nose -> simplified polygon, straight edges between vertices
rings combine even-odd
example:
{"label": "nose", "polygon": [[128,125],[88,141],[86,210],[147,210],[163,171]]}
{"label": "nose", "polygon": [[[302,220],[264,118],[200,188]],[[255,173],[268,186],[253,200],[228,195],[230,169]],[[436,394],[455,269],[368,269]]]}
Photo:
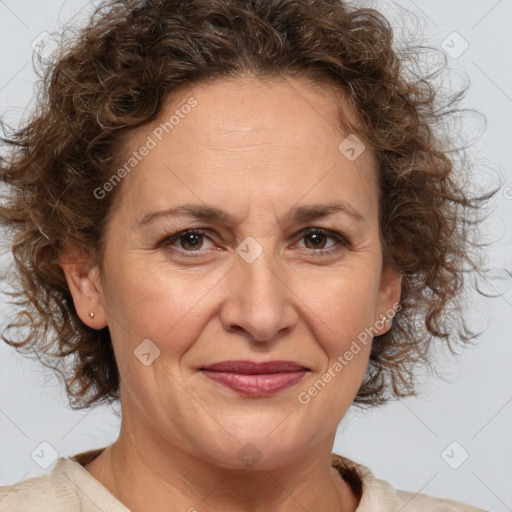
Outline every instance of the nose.
{"label": "nose", "polygon": [[280,265],[267,259],[265,250],[262,255],[250,264],[237,254],[233,269],[226,275],[228,297],[223,304],[220,316],[223,328],[228,332],[236,332],[243,335],[253,342],[265,342],[272,341],[289,333],[297,322],[297,314],[293,304],[295,295],[286,280],[285,272]]}

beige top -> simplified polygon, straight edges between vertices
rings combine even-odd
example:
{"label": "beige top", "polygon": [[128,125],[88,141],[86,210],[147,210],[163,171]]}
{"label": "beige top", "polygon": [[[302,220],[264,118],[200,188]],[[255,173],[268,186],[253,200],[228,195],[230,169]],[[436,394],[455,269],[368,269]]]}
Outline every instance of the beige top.
{"label": "beige top", "polygon": [[[0,512],[131,512],[120,502],[82,466],[99,456],[104,448],[81,453],[69,458],[59,458],[50,474],[30,478],[13,485],[0,487]],[[356,512],[486,512],[481,509],[456,501],[431,497],[427,495],[395,490],[388,482],[376,478],[368,468],[339,455],[332,454],[332,465],[338,469],[341,475],[361,498]]]}

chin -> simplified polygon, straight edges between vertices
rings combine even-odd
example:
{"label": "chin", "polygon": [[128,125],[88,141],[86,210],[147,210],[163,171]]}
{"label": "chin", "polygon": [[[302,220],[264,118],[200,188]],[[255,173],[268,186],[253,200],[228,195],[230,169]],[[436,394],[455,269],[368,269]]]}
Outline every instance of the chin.
{"label": "chin", "polygon": [[[200,457],[206,457],[216,466],[232,470],[246,469],[251,470],[273,470],[293,463],[304,449],[305,444],[301,438],[293,436],[289,430],[278,433],[272,430],[267,423],[263,434],[259,434],[246,428],[244,436],[239,433],[232,436],[227,435],[212,443],[211,438],[209,446],[200,448]],[[202,439],[208,439],[207,435]]]}

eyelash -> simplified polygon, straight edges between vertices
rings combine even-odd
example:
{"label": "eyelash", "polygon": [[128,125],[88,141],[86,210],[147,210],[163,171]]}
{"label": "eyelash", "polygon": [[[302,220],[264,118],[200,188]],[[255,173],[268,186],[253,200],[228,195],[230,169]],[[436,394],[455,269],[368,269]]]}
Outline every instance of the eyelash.
{"label": "eyelash", "polygon": [[[207,236],[205,231],[201,229],[190,229],[177,232],[164,238],[159,242],[157,247],[176,251],[187,254],[187,256],[196,257],[200,256],[205,251],[197,250],[189,251],[175,247],[172,244],[179,240],[182,236],[191,234]],[[320,234],[334,239],[340,245],[346,248],[350,248],[350,243],[339,233],[321,228],[307,228],[300,232],[301,239],[313,234]],[[340,247],[334,247],[327,249],[310,249],[315,256],[328,256],[340,250]]]}

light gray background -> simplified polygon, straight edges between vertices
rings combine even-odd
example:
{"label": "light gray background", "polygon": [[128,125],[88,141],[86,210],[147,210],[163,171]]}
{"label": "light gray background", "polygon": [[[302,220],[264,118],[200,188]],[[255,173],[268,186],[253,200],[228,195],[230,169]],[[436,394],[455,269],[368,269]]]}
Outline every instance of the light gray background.
{"label": "light gray background", "polygon": [[[368,466],[378,477],[389,481],[397,488],[460,500],[497,512],[512,511],[512,374],[510,367],[512,356],[512,286],[504,273],[494,272],[489,275],[488,289],[496,288],[505,293],[501,298],[483,299],[476,297],[471,315],[476,325],[489,325],[478,346],[457,357],[440,356],[438,365],[447,377],[448,382],[433,378],[428,379],[419,398],[402,400],[378,409],[363,412],[351,410],[338,430],[334,451]],[[399,32],[421,29],[428,44],[437,48],[455,30],[470,44],[460,57],[448,58],[449,66],[467,73],[471,86],[464,104],[483,113],[487,119],[485,131],[473,150],[482,163],[482,178],[485,183],[493,169],[501,174],[505,182],[487,226],[497,240],[489,250],[489,267],[512,269],[512,187],[512,146],[511,142],[512,90],[511,54],[512,46],[512,0],[442,0],[389,2],[382,0],[360,4],[374,6],[390,18]],[[20,356],[7,345],[0,343],[0,485],[13,484],[24,479],[50,472],[53,466],[41,468],[30,455],[43,442],[49,443],[61,457],[113,443],[119,432],[119,412],[104,407],[78,413],[71,410],[57,379],[34,362]],[[32,66],[32,42],[41,32],[59,30],[65,22],[79,23],[89,15],[95,2],[80,0],[0,0],[0,115],[13,126],[30,104],[35,78]],[[1,315],[9,315],[8,298],[1,295]],[[455,470],[446,461],[456,465],[464,451],[470,456]],[[412,12],[418,19],[409,18],[403,9]],[[8,257],[3,255],[2,271]],[[454,51],[461,43],[455,40]]]}

